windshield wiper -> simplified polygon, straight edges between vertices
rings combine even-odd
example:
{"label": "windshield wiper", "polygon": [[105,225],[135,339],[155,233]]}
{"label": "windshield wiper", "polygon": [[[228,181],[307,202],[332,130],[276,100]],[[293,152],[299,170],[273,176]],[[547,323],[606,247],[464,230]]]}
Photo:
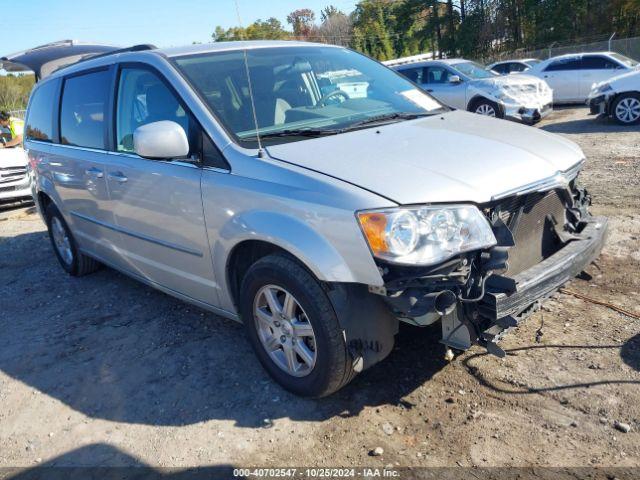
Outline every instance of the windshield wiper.
{"label": "windshield wiper", "polygon": [[313,137],[329,135],[333,135],[341,132],[335,129],[329,129],[307,128],[304,129],[288,129],[280,131],[265,133],[260,133],[260,139],[265,138],[288,137],[292,136]]}
{"label": "windshield wiper", "polygon": [[440,109],[430,112],[413,113],[409,112],[397,112],[375,116],[354,123],[341,129],[340,131],[344,132],[368,126],[382,124],[391,123],[396,121],[411,120],[423,117],[427,117],[441,113],[445,109]]}

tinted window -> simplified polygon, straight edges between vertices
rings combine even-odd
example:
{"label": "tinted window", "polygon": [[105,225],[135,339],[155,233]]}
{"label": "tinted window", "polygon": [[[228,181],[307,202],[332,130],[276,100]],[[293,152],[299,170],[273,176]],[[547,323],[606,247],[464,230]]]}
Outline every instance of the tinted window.
{"label": "tinted window", "polygon": [[621,66],[615,62],[605,57],[601,56],[584,56],[582,60],[582,69],[596,69],[600,70],[605,69],[611,70],[621,68]]}
{"label": "tinted window", "polygon": [[510,63],[510,72],[522,72],[528,69],[529,67],[523,63],[515,62],[514,63]]}
{"label": "tinted window", "polygon": [[49,81],[37,88],[33,94],[30,103],[29,112],[26,124],[25,133],[25,138],[29,140],[35,140],[51,142],[53,133],[53,108],[56,103],[57,81]]}
{"label": "tinted window", "polygon": [[402,75],[415,83],[423,83],[423,68],[410,68],[408,69],[404,69],[399,71]]}
{"label": "tinted window", "polygon": [[581,67],[581,60],[578,56],[556,60],[546,67],[545,71],[556,71],[579,70]]}
{"label": "tinted window", "polygon": [[104,133],[106,108],[108,101],[108,95],[110,84],[110,73],[105,70],[67,78],[64,83],[60,116],[60,135],[62,144],[101,149],[105,148],[105,137]]}
{"label": "tinted window", "polygon": [[154,73],[148,69],[134,68],[123,68],[121,72],[118,89],[117,128],[117,142],[116,147],[118,151],[130,152],[134,151],[133,138],[133,133],[139,127],[150,123],[167,120],[172,121],[180,125],[190,139],[190,145],[195,145],[193,137],[195,129],[195,124],[168,86]]}
{"label": "tinted window", "polygon": [[508,64],[506,64],[502,63],[504,64],[498,64],[493,67],[492,66],[492,70],[500,74],[505,74],[509,73],[509,69]]}
{"label": "tinted window", "polygon": [[437,66],[438,67],[431,67],[425,68],[425,77],[424,82],[430,84],[444,84],[449,83],[450,79],[454,74],[446,68]]}

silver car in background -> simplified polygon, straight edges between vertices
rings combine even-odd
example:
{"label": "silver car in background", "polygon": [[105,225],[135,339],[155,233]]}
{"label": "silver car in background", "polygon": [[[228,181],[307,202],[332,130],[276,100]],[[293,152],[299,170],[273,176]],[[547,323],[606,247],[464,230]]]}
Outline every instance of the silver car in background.
{"label": "silver car in background", "polygon": [[535,65],[541,62],[541,60],[533,58],[526,58],[524,59],[503,60],[501,61],[495,62],[487,66],[488,69],[500,75],[507,75],[525,72]]}
{"label": "silver car in background", "polygon": [[451,107],[493,117],[515,119],[531,124],[537,123],[552,111],[552,91],[545,82],[537,78],[524,75],[502,76],[472,61],[461,59],[432,60],[404,63],[402,59],[384,62],[418,85],[441,102]]}
{"label": "silver car in background", "polygon": [[[400,320],[420,328],[441,320],[444,344],[457,350],[480,344],[496,355],[505,355],[497,344],[503,333],[529,315],[543,299],[578,273],[601,252],[608,221],[588,214],[589,196],[576,180],[585,160],[582,150],[569,140],[517,124],[448,109],[400,75],[365,56],[342,47],[295,42],[230,42],[160,50],[148,45],[100,53],[42,77],[30,98],[24,140],[33,174],[32,193],[48,228],[55,255],[69,275],[85,275],[105,264],[165,292],[243,324],[248,338],[264,368],[285,388],[302,396],[327,396],[391,353]],[[66,53],[52,48],[11,57],[13,62],[37,71],[42,62],[74,53],[71,45]]]}

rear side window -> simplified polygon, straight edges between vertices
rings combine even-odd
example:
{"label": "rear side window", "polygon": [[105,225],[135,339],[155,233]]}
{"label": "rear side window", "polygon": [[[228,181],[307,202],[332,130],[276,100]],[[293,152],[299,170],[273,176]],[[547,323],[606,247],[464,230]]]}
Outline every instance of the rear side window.
{"label": "rear side window", "polygon": [[35,140],[48,142],[52,142],[53,132],[53,106],[57,103],[55,99],[58,81],[50,81],[43,84],[35,90],[32,96],[25,131],[25,138],[28,140]]}
{"label": "rear side window", "polygon": [[99,149],[105,149],[105,118],[108,101],[111,76],[110,71],[104,70],[67,78],[64,83],[60,115],[60,136],[62,144]]}
{"label": "rear side window", "polygon": [[584,56],[582,62],[582,69],[601,70],[612,70],[622,68],[619,64],[603,56]]}
{"label": "rear side window", "polygon": [[581,59],[578,57],[573,57],[569,58],[566,58],[554,61],[546,67],[545,71],[558,71],[577,70],[581,69]]}

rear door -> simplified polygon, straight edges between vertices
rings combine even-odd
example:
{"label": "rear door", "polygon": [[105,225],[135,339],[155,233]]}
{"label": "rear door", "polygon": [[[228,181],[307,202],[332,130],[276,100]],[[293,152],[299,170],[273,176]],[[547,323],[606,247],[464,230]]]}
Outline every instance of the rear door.
{"label": "rear door", "polygon": [[[113,229],[114,217],[108,207],[109,199],[106,183],[104,159],[107,155],[106,138],[109,98],[113,75],[113,67],[104,67],[65,77],[62,81],[60,107],[55,123],[56,129],[54,142],[50,144],[43,167],[53,183],[61,201],[60,207],[71,227],[74,237],[82,249],[110,263],[114,263],[117,258],[113,247],[118,235]],[[27,137],[40,135],[32,130],[30,112]]]}
{"label": "rear door", "polygon": [[602,55],[583,55],[579,79],[579,84],[580,96],[585,99],[589,94],[594,83],[598,83],[607,80],[612,77],[621,74],[625,67],[606,56]]}
{"label": "rear door", "polygon": [[581,96],[580,92],[579,79],[581,64],[581,60],[580,56],[572,56],[557,59],[546,66],[542,73],[542,77],[553,90],[553,103],[573,102],[580,101]]}
{"label": "rear door", "polygon": [[[218,304],[201,198],[201,180],[202,170],[199,162],[202,134],[196,122],[173,90],[155,70],[142,64],[120,65],[116,83],[115,138],[114,150],[108,157],[105,174],[111,200],[111,206],[120,235],[118,249],[126,269],[147,280],[191,298],[212,305]],[[189,137],[194,161],[187,159],[150,160],[136,155],[133,148],[133,133],[139,126],[162,120],[171,120],[182,126]]]}

